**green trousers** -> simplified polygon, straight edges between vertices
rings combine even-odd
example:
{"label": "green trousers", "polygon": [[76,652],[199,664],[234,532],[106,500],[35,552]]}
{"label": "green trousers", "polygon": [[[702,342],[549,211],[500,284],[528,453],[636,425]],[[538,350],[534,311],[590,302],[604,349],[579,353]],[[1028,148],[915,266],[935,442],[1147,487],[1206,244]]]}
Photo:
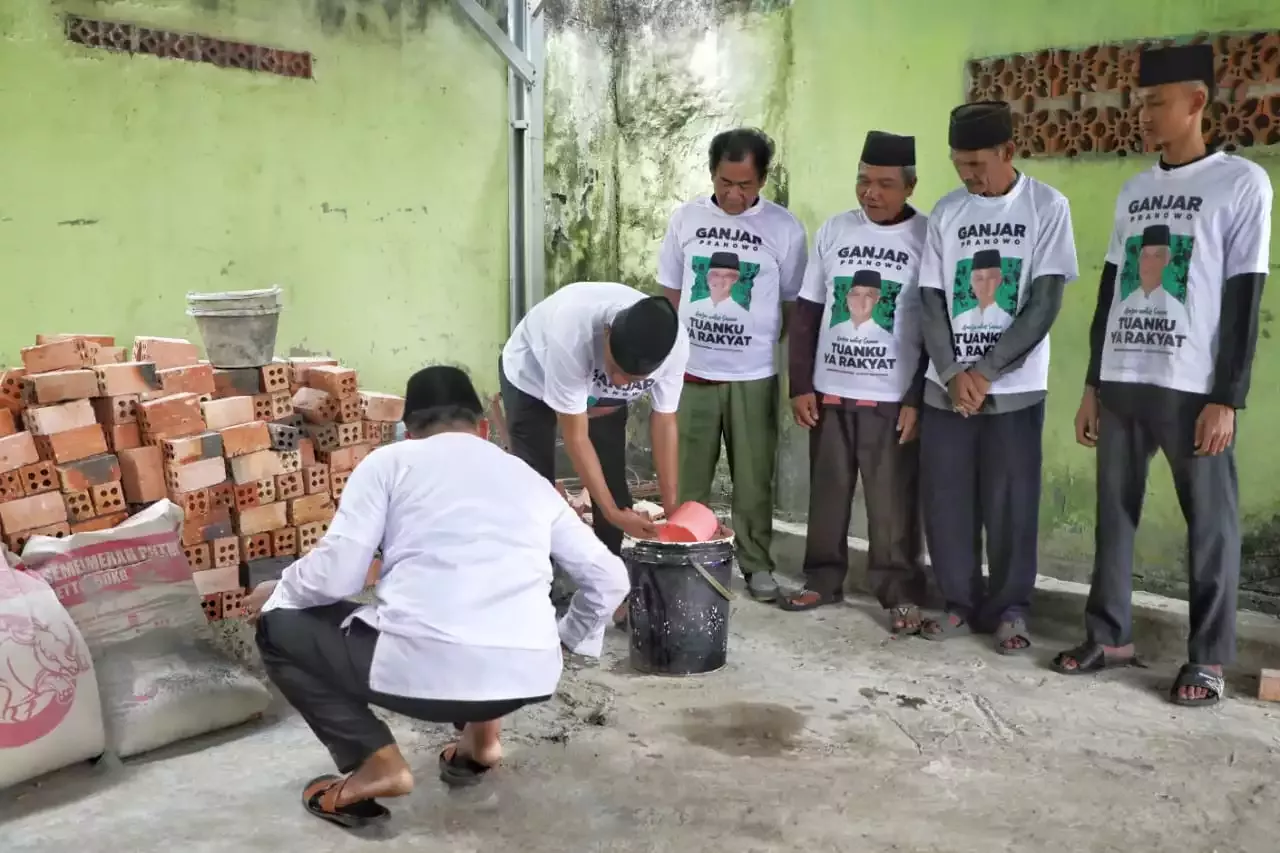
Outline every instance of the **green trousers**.
{"label": "green trousers", "polygon": [[773,509],[773,488],[778,437],[778,379],[772,377],[758,380],[712,384],[685,382],[678,412],[679,434],[679,500],[709,503],[723,438],[732,484],[732,525],[735,531],[738,563],[744,575],[774,570],[771,552]]}

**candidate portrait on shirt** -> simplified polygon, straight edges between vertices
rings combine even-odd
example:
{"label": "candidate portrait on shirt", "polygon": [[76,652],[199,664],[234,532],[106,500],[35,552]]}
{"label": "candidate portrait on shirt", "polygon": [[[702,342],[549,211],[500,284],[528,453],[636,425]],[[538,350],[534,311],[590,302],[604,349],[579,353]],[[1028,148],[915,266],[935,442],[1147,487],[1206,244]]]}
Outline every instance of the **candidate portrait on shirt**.
{"label": "candidate portrait on shirt", "polygon": [[845,304],[849,314],[849,323],[856,338],[867,339],[893,336],[880,327],[874,317],[874,310],[881,297],[882,279],[880,274],[873,270],[858,270],[854,274],[845,298]]}
{"label": "candidate portrait on shirt", "polygon": [[710,258],[707,273],[708,289],[712,310],[734,309],[738,307],[733,298],[733,289],[741,280],[740,259],[735,252],[714,252]]}
{"label": "candidate portrait on shirt", "polygon": [[969,275],[970,286],[977,301],[976,307],[962,313],[958,318],[959,325],[1006,327],[1010,321],[1010,315],[997,303],[997,295],[1003,280],[1002,257],[998,250],[989,249],[980,251],[974,254]]}
{"label": "candidate portrait on shirt", "polygon": [[1163,286],[1165,273],[1172,258],[1170,228],[1166,225],[1153,225],[1145,228],[1142,234],[1138,260],[1138,276],[1139,286],[1125,299],[1127,303],[1149,304],[1153,303],[1164,304],[1163,296],[1166,292]]}

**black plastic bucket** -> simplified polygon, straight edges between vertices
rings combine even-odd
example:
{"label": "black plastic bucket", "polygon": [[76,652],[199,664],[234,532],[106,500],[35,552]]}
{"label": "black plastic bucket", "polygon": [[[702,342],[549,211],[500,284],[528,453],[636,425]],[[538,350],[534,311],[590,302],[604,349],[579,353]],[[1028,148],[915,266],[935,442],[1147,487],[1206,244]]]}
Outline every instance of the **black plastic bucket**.
{"label": "black plastic bucket", "polygon": [[630,577],[629,617],[631,666],[641,673],[680,676],[708,673],[726,666],[731,595],[729,591],[734,565],[734,541],[732,536],[703,543],[669,543],[635,540],[623,553]]}

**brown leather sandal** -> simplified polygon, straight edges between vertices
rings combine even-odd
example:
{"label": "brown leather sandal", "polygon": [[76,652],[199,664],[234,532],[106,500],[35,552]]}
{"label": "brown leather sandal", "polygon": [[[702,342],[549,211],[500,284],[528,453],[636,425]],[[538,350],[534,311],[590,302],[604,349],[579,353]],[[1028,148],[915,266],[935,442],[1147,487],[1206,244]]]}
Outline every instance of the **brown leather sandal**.
{"label": "brown leather sandal", "polygon": [[302,793],[302,804],[310,814],[348,829],[357,829],[387,819],[391,814],[384,806],[371,799],[338,806],[338,802],[348,777],[330,775],[317,777],[309,782]]}

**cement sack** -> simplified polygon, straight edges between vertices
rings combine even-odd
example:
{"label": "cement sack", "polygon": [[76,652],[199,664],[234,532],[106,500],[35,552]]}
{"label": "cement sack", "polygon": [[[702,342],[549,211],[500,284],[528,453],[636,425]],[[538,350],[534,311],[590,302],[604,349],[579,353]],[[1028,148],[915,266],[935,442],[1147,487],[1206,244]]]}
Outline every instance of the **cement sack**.
{"label": "cement sack", "polygon": [[183,510],[165,499],[112,529],[76,534],[64,539],[40,538],[30,541],[23,552],[23,564],[51,586],[84,636],[96,668],[109,751],[125,758],[208,732],[236,725],[264,712],[271,698],[266,688],[235,663],[222,657],[213,647],[213,637],[179,539]]}
{"label": "cement sack", "polygon": [[90,652],[81,634],[47,583],[18,569],[19,559],[0,545],[0,789],[102,754],[106,745],[99,694]]}

